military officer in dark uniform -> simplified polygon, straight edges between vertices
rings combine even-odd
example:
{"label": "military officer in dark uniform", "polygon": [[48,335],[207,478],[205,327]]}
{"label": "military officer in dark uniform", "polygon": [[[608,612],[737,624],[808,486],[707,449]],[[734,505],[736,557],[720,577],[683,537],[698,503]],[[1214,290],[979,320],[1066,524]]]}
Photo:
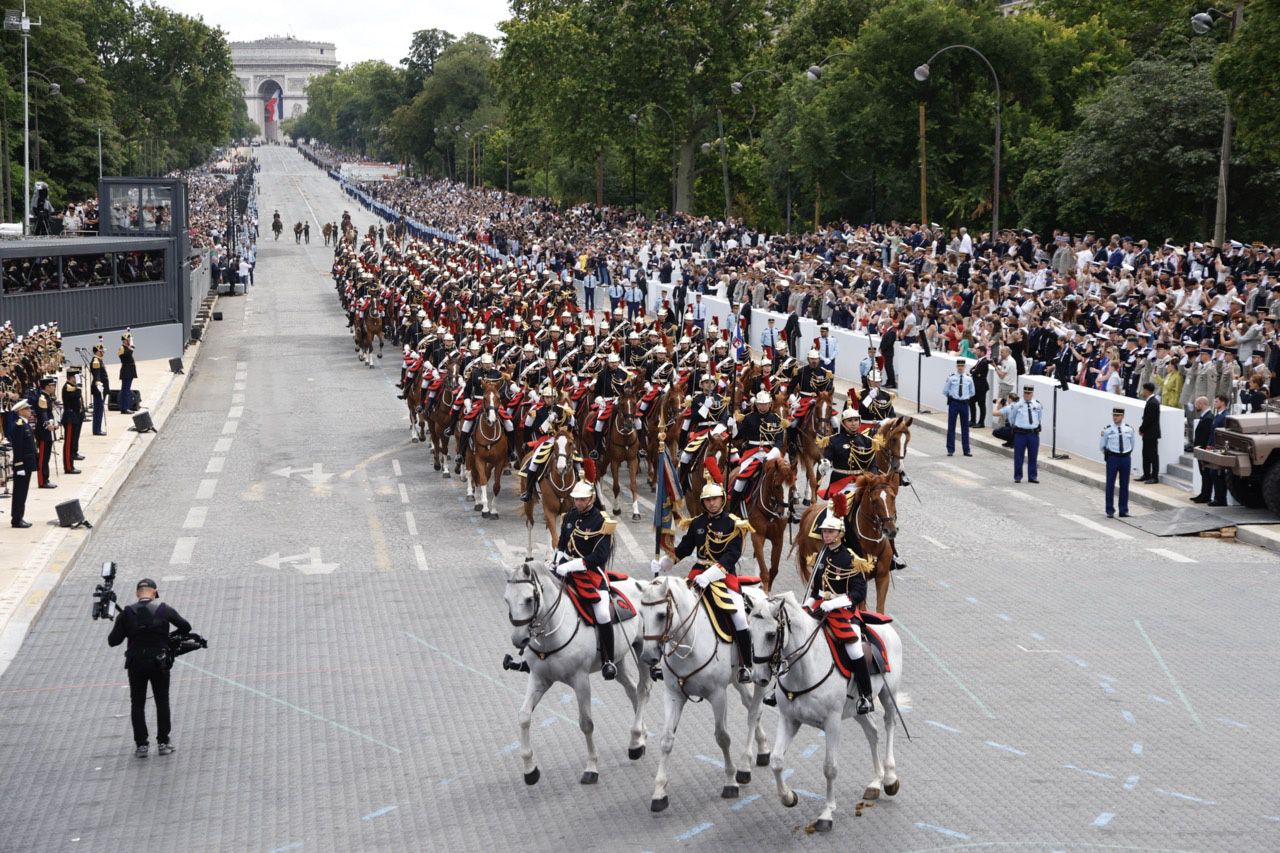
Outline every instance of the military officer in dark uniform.
{"label": "military officer in dark uniform", "polygon": [[103,427],[109,392],[109,377],[105,367],[104,346],[99,337],[99,343],[93,347],[93,357],[90,363],[90,376],[93,404],[93,435],[107,435]]}
{"label": "military officer in dark uniform", "polygon": [[741,454],[738,466],[738,474],[734,479],[732,490],[733,502],[731,510],[745,515],[741,503],[761,468],[762,460],[776,450],[775,457],[781,455],[784,437],[784,431],[780,416],[772,410],[773,399],[767,392],[761,391],[755,396],[753,409],[742,418],[738,425],[737,443]]}
{"label": "military officer in dark uniform", "polygon": [[121,386],[119,394],[119,411],[123,415],[132,413],[132,383],[137,377],[137,371],[134,358],[134,346],[130,332],[126,332],[122,337],[122,344],[118,352],[120,363],[120,374]]}
{"label": "military officer in dark uniform", "polygon": [[607,566],[611,552],[613,522],[605,516],[597,503],[594,488],[588,481],[578,481],[570,495],[575,507],[564,515],[558,540],[554,571],[564,579],[574,593],[575,603],[582,607],[591,607],[601,651],[601,674],[605,680],[613,680],[618,675],[614,659],[614,635],[608,589]]}
{"label": "military officer in dark uniform", "polygon": [[79,443],[81,431],[85,420],[84,399],[79,382],[80,368],[73,366],[68,368],[66,381],[61,392],[63,411],[61,421],[64,429],[63,444],[63,456],[64,472],[68,474],[80,474],[74,463],[85,458],[79,453]]}
{"label": "military officer in dark uniform", "polygon": [[650,561],[655,574],[673,569],[675,563],[692,554],[697,559],[688,577],[703,589],[718,581],[723,581],[736,608],[733,615],[735,642],[739,655],[738,682],[745,684],[751,681],[752,647],[736,570],[742,549],[742,537],[749,528],[747,522],[725,511],[725,491],[719,484],[710,479],[703,488],[700,497],[704,512],[692,519],[684,536],[674,549],[675,559],[665,555],[661,560]]}
{"label": "military officer in dark uniform", "polygon": [[831,478],[825,490],[819,493],[825,500],[846,488],[853,479],[861,474],[878,472],[872,439],[860,431],[861,417],[856,409],[849,407],[841,413],[841,430],[831,438],[823,452],[823,458],[819,465],[819,475],[830,472]]}
{"label": "military officer in dark uniform", "polygon": [[607,365],[596,377],[594,406],[596,410],[596,417],[593,428],[595,440],[591,455],[592,459],[598,459],[603,451],[608,434],[614,403],[618,397],[631,391],[631,378],[629,373],[620,366],[620,359],[617,353],[609,353],[607,360]]}
{"label": "military officer in dark uniform", "polygon": [[834,374],[820,365],[820,352],[814,348],[807,353],[807,364],[800,369],[791,391],[791,424],[787,431],[788,442],[791,447],[797,448],[799,420],[804,414],[804,398],[814,398],[817,394],[833,389]]}
{"label": "military officer in dark uniform", "polygon": [[873,708],[869,667],[863,652],[856,606],[866,598],[867,583],[864,576],[873,567],[869,560],[855,556],[849,547],[843,543],[844,522],[830,512],[819,528],[825,545],[815,560],[811,580],[805,596],[804,608],[817,618],[822,619],[821,612],[836,639],[844,643],[845,650],[852,664],[852,672],[857,690],[856,714],[868,714]]}
{"label": "military officer in dark uniform", "polygon": [[55,415],[53,394],[56,388],[56,377],[50,376],[39,380],[36,401],[36,413],[35,434],[39,453],[38,470],[38,488],[47,489],[56,488],[56,484],[50,483],[50,460],[57,427],[57,420]]}
{"label": "military officer in dark uniform", "polygon": [[896,417],[893,405],[893,395],[882,389],[880,385],[882,378],[880,371],[872,370],[865,377],[866,389],[858,401],[858,408],[863,419],[873,423]]}
{"label": "military officer in dark uniform", "polygon": [[29,528],[32,524],[25,520],[25,507],[32,473],[38,468],[38,455],[37,444],[30,424],[26,419],[30,414],[30,403],[25,399],[21,399],[14,403],[11,410],[12,416],[8,434],[13,450],[13,481],[11,503],[11,526],[17,528]]}
{"label": "military officer in dark uniform", "polygon": [[149,750],[149,735],[146,724],[145,709],[148,687],[155,699],[157,719],[157,741],[160,755],[165,755],[175,751],[170,739],[171,724],[169,700],[170,669],[172,665],[169,641],[169,626],[184,634],[191,631],[191,625],[173,607],[159,601],[155,582],[147,577],[138,582],[136,589],[138,601],[125,608],[115,620],[108,638],[109,646],[115,647],[128,640],[125,656],[125,667],[128,673],[131,699],[131,719],[135,743],[135,756],[145,759]]}

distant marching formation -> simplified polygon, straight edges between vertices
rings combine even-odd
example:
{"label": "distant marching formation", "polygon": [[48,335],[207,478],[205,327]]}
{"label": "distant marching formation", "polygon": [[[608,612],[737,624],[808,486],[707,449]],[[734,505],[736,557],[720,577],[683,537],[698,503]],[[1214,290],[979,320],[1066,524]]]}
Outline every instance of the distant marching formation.
{"label": "distant marching formation", "polygon": [[[863,389],[837,414],[833,374],[821,365],[816,343],[802,364],[774,350],[754,360],[729,344],[736,318],[676,322],[665,302],[654,317],[580,310],[573,281],[490,256],[479,244],[386,239],[372,226],[362,239],[346,213],[333,231],[333,278],[360,360],[372,367],[389,339],[403,356],[399,386],[408,409],[412,441],[431,441],[434,468],[447,478],[453,440],[453,474],[466,473],[467,494],[484,518],[496,518],[503,473],[515,466],[530,552],[522,566],[508,570],[505,598],[519,661],[508,654],[503,668],[530,673],[519,721],[526,784],[541,778],[528,737],[533,710],[554,682],[574,688],[589,755],[582,784],[598,782],[589,674],[620,681],[635,711],[627,756],[638,761],[647,749],[643,713],[654,679],[665,683],[665,724],[651,809],[667,808],[667,764],[684,704],[705,699],[713,707],[726,776],[722,797],[736,797],[755,766],[771,766],[783,805],[799,802],[783,777],[785,752],[803,722],[826,732],[826,804],[814,828],[831,829],[841,718],[855,715],[870,743],[874,773],[863,799],[898,793],[893,747],[903,649],[885,609],[891,569],[899,567],[896,506],[912,419],[897,416],[877,370],[867,371]],[[605,514],[599,474],[610,474],[615,518],[621,514],[622,469],[627,473],[632,521],[641,519],[636,477],[643,464],[650,490],[657,490],[659,541],[649,582],[610,570],[616,521]],[[748,710],[748,750],[734,763],[726,723],[727,691],[732,686]],[[788,530],[806,594],[770,594]],[[759,721],[762,704],[776,704],[781,716],[772,754]],[[550,540],[550,559],[534,560],[533,530],[538,506]],[[760,576],[740,576],[737,565],[749,537]],[[877,610],[864,610],[868,576],[876,580]],[[804,514],[796,519],[797,471],[804,476]],[[670,573],[687,556],[695,559],[687,578]],[[869,713],[880,699],[882,723]]]}

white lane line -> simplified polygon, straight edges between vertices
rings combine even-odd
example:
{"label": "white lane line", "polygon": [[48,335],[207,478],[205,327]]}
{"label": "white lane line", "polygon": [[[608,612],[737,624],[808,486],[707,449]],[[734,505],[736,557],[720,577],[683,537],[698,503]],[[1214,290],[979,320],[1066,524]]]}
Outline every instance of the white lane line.
{"label": "white lane line", "polygon": [[203,528],[206,519],[208,508],[203,506],[198,506],[190,509],[183,524],[183,528]]}
{"label": "white lane line", "polygon": [[1063,513],[1061,517],[1072,521],[1096,532],[1101,533],[1112,538],[1123,540],[1131,540],[1133,537],[1114,528],[1075,514]]}
{"label": "white lane line", "polygon": [[930,458],[931,454],[926,453],[915,448],[909,446],[907,450],[907,455],[923,458]]}
{"label": "white lane line", "polygon": [[181,537],[176,540],[170,562],[171,565],[183,564],[189,564],[197,541],[197,537]]}
{"label": "white lane line", "polygon": [[947,470],[940,470],[933,473],[956,485],[966,488],[977,488],[979,484],[965,477]]}
{"label": "white lane line", "polygon": [[416,524],[416,520],[412,512],[413,511],[406,511],[405,515],[409,534],[412,536],[417,536],[418,532]]}
{"label": "white lane line", "polygon": [[244,391],[246,388],[246,382],[236,382],[233,386],[233,391]]}
{"label": "white lane line", "polygon": [[240,370],[235,375],[235,381],[240,382],[247,380],[247,372]]}
{"label": "white lane line", "polygon": [[1152,553],[1166,558],[1173,561],[1183,563],[1195,563],[1197,560],[1171,550],[1162,548],[1148,548],[1147,550]]}
{"label": "white lane line", "polygon": [[422,571],[427,571],[429,567],[428,566],[424,550],[422,545],[418,544],[414,546],[414,553],[418,568]]}
{"label": "white lane line", "polygon": [[933,463],[934,467],[946,468],[969,478],[979,480],[984,480],[988,479],[984,476],[950,463],[942,462]]}
{"label": "white lane line", "polygon": [[392,462],[393,471],[395,476],[398,477],[402,475],[401,465],[399,461],[393,459]]}
{"label": "white lane line", "polygon": [[213,457],[208,462],[205,473],[219,473],[223,470],[223,466],[225,462],[225,457]]}
{"label": "white lane line", "polygon": [[225,423],[222,430],[222,434],[234,434],[237,430],[239,422],[238,420],[233,420]]}
{"label": "white lane line", "polygon": [[225,453],[230,450],[234,439],[229,437],[225,438],[221,438],[216,441],[214,451],[216,453]]}
{"label": "white lane line", "polygon": [[[247,361],[238,361],[236,365],[236,369],[242,371],[247,369]],[[251,299],[252,298],[246,295],[246,300]]]}
{"label": "white lane line", "polygon": [[232,406],[229,410],[227,418],[231,419],[235,419],[243,416],[244,406]]}
{"label": "white lane line", "polygon": [[242,393],[234,393],[232,396],[232,403],[235,404],[243,403],[246,396]]}
{"label": "white lane line", "polygon": [[925,534],[920,537],[929,542],[940,549],[945,550],[949,550],[949,547],[938,540]]}
{"label": "white lane line", "polygon": [[402,503],[409,503],[409,498],[406,487],[404,483],[398,484],[400,496]]}
{"label": "white lane line", "polygon": [[218,481],[217,479],[203,479],[197,489],[195,500],[209,500],[213,498]]}
{"label": "white lane line", "polygon": [[1042,505],[1050,505],[1049,503],[1033,496],[1024,489],[1014,488],[1001,488],[1000,490],[1020,499]]}

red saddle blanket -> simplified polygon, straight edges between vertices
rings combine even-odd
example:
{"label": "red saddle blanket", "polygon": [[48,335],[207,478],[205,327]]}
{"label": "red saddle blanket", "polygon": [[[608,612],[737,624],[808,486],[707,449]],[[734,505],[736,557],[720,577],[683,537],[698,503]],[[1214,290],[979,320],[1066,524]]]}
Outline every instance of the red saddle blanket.
{"label": "red saddle blanket", "polygon": [[[863,612],[862,643],[864,657],[869,661],[869,672],[873,674],[890,672],[884,641],[868,624],[885,624],[893,620],[879,614]],[[844,648],[845,640],[836,638],[833,633],[834,626],[830,617],[824,625],[824,635],[840,673],[846,680],[850,678],[852,663]],[[878,622],[865,618],[869,616],[882,620]]]}
{"label": "red saddle blanket", "polygon": [[[625,622],[636,616],[636,608],[629,598],[620,590],[610,585],[604,584],[601,573],[589,570],[571,573],[565,579],[565,587],[570,599],[582,620],[589,626],[595,626],[594,603],[599,600],[602,592],[601,586],[605,586],[611,603],[612,623]],[[608,572],[609,581],[627,580],[628,576],[622,573]]]}

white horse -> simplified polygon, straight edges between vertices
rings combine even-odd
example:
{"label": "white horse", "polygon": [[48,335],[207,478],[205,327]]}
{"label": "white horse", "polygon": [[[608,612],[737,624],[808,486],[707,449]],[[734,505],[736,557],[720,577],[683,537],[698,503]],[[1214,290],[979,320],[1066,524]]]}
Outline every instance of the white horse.
{"label": "white horse", "polygon": [[[740,784],[750,783],[753,755],[757,766],[768,766],[769,756],[767,741],[760,719],[765,688],[758,686],[752,691],[737,682],[738,655],[734,644],[721,644],[701,603],[701,594],[695,594],[683,577],[665,576],[643,585],[640,617],[644,632],[641,659],[650,666],[663,662],[665,719],[651,811],[662,811],[669,805],[667,764],[684,707],[688,700],[706,700],[712,705],[715,721],[715,739],[722,752],[726,781],[721,797],[737,798]],[[735,686],[748,713],[748,746],[736,770],[730,756],[730,739],[726,724],[726,688]],[[752,600],[753,606],[764,606],[764,593],[753,586],[742,588],[743,596]],[[751,749],[751,736],[755,736],[755,751]]]}
{"label": "white horse", "polygon": [[[595,784],[598,780],[597,753],[594,745],[590,674],[600,670],[595,628],[584,624],[560,580],[541,562],[527,562],[516,569],[508,569],[504,596],[512,629],[512,643],[526,652],[529,675],[525,699],[519,713],[520,754],[524,764],[524,782],[534,786],[540,777],[530,741],[530,725],[534,709],[550,687],[558,681],[571,687],[577,696],[580,728],[586,739],[588,759],[580,784]],[[614,621],[617,677],[634,709],[628,753],[630,760],[639,760],[645,753],[647,731],[642,716],[649,696],[651,683],[647,668],[633,663],[639,647],[639,617],[623,622]],[[640,583],[630,579],[609,582],[627,595],[634,605],[640,600]]]}
{"label": "white horse", "polygon": [[[789,808],[797,804],[798,796],[783,779],[785,752],[803,723],[824,731],[827,750],[823,770],[827,781],[825,806],[815,826],[818,832],[830,831],[836,806],[834,791],[842,718],[853,714],[853,702],[846,702],[850,684],[836,673],[835,662],[819,621],[809,616],[789,591],[754,609],[748,621],[757,659],[769,658],[769,665],[757,664],[753,674],[758,684],[765,685],[773,675],[777,677],[777,709],[780,714],[771,765],[783,805]],[[878,752],[880,729],[872,714],[856,715],[869,742],[875,776],[863,793],[863,799],[878,799],[882,790],[893,797],[900,789],[893,752],[896,704],[902,672],[902,644],[892,625],[877,625],[874,630],[883,639],[890,673],[871,675],[873,695],[879,696],[884,713],[886,751],[883,763]]]}

